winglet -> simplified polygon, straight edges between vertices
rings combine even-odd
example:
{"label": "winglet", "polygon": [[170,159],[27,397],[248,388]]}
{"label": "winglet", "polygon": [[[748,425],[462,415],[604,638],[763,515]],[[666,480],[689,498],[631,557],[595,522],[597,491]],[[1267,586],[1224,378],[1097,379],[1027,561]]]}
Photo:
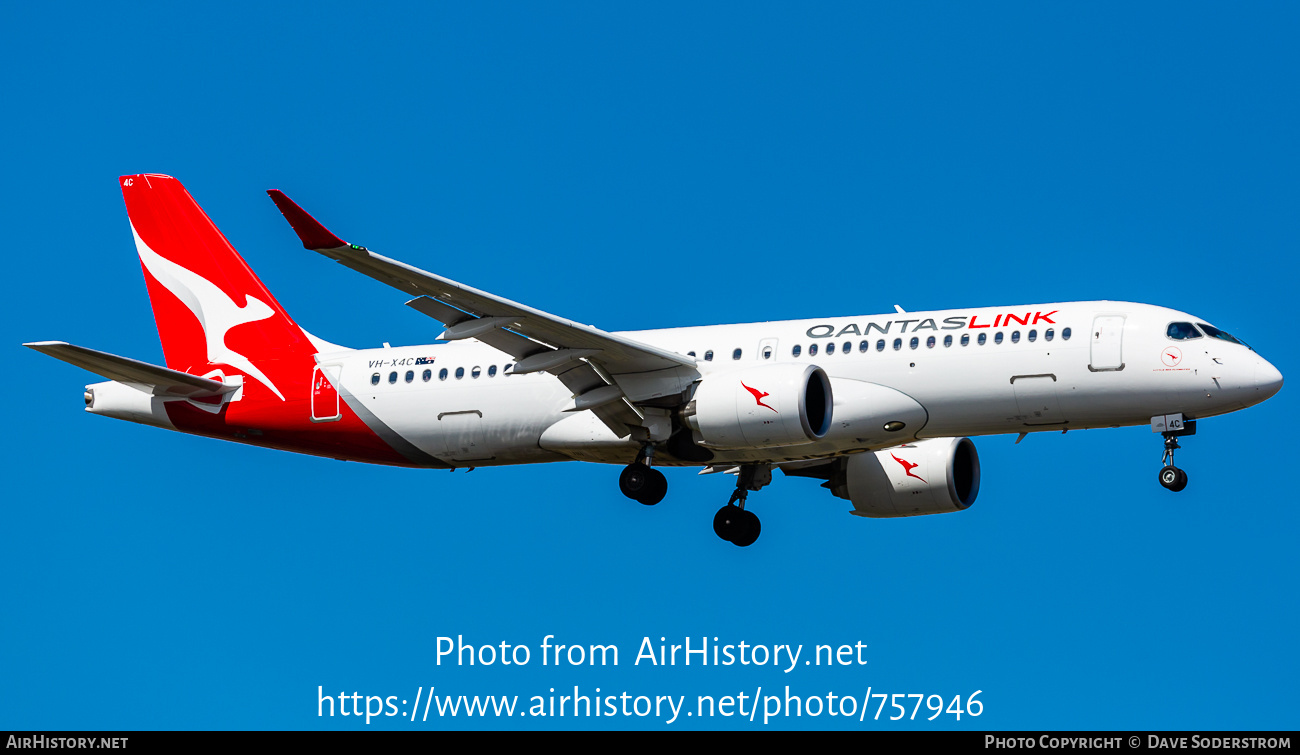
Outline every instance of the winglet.
{"label": "winglet", "polygon": [[313,250],[331,249],[350,245],[337,237],[279,190],[268,190],[268,194],[297,234],[306,249]]}

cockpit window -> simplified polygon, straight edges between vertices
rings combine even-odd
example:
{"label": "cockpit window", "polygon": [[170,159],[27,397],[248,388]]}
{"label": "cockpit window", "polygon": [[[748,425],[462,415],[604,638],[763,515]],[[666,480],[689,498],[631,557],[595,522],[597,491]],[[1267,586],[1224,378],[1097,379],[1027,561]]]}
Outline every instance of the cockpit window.
{"label": "cockpit window", "polygon": [[1208,336],[1251,348],[1248,345],[1226,332],[1204,323],[1196,323],[1204,332]]}
{"label": "cockpit window", "polygon": [[1202,336],[1190,322],[1174,322],[1169,324],[1166,334],[1168,338],[1176,340],[1185,340],[1199,338]]}

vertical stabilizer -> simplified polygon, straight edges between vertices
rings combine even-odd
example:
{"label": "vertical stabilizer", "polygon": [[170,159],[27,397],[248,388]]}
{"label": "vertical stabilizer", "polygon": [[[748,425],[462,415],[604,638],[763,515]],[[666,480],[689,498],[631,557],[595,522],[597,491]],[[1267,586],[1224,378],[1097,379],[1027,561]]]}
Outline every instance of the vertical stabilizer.
{"label": "vertical stabilizer", "polygon": [[302,365],[311,363],[316,350],[309,337],[293,321],[179,181],[166,175],[141,174],[121,177],[121,184],[136,245],[142,264],[167,366],[173,369],[204,376],[244,374],[246,397],[285,401],[291,385],[301,382]]}

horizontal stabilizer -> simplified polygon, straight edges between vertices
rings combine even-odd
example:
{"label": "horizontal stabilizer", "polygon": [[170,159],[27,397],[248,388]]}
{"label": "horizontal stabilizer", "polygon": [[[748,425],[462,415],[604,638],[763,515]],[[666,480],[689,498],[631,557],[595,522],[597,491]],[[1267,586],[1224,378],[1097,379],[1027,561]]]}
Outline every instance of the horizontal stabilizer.
{"label": "horizontal stabilizer", "polygon": [[148,387],[153,395],[163,395],[193,398],[217,396],[234,391],[239,387],[144,362],[58,341],[23,343],[27,347],[87,370],[111,380]]}

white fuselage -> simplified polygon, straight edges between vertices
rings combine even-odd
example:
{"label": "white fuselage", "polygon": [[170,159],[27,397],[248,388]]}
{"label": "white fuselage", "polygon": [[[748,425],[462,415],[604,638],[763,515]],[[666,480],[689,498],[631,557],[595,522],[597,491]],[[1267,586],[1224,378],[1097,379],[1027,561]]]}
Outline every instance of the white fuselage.
{"label": "white fuselage", "polygon": [[[818,458],[863,448],[883,448],[922,438],[983,435],[1147,424],[1153,415],[1182,413],[1191,418],[1213,416],[1259,403],[1277,391],[1282,378],[1274,367],[1246,346],[1210,337],[1177,340],[1166,335],[1171,322],[1204,323],[1204,319],[1163,307],[1123,302],[1093,301],[678,328],[625,333],[641,342],[695,356],[702,376],[769,363],[808,362],[822,367],[835,385],[835,417],[864,413],[853,400],[870,401],[870,385],[888,387],[913,399],[922,412],[900,433],[831,432],[819,442],[761,450],[719,451],[711,463]],[[464,467],[578,459],[627,463],[640,447],[631,439],[618,439],[588,411],[565,413],[574,401],[571,392],[549,373],[510,375],[510,358],[485,344],[471,341],[321,354],[320,365],[335,365],[344,398],[429,455]]]}

